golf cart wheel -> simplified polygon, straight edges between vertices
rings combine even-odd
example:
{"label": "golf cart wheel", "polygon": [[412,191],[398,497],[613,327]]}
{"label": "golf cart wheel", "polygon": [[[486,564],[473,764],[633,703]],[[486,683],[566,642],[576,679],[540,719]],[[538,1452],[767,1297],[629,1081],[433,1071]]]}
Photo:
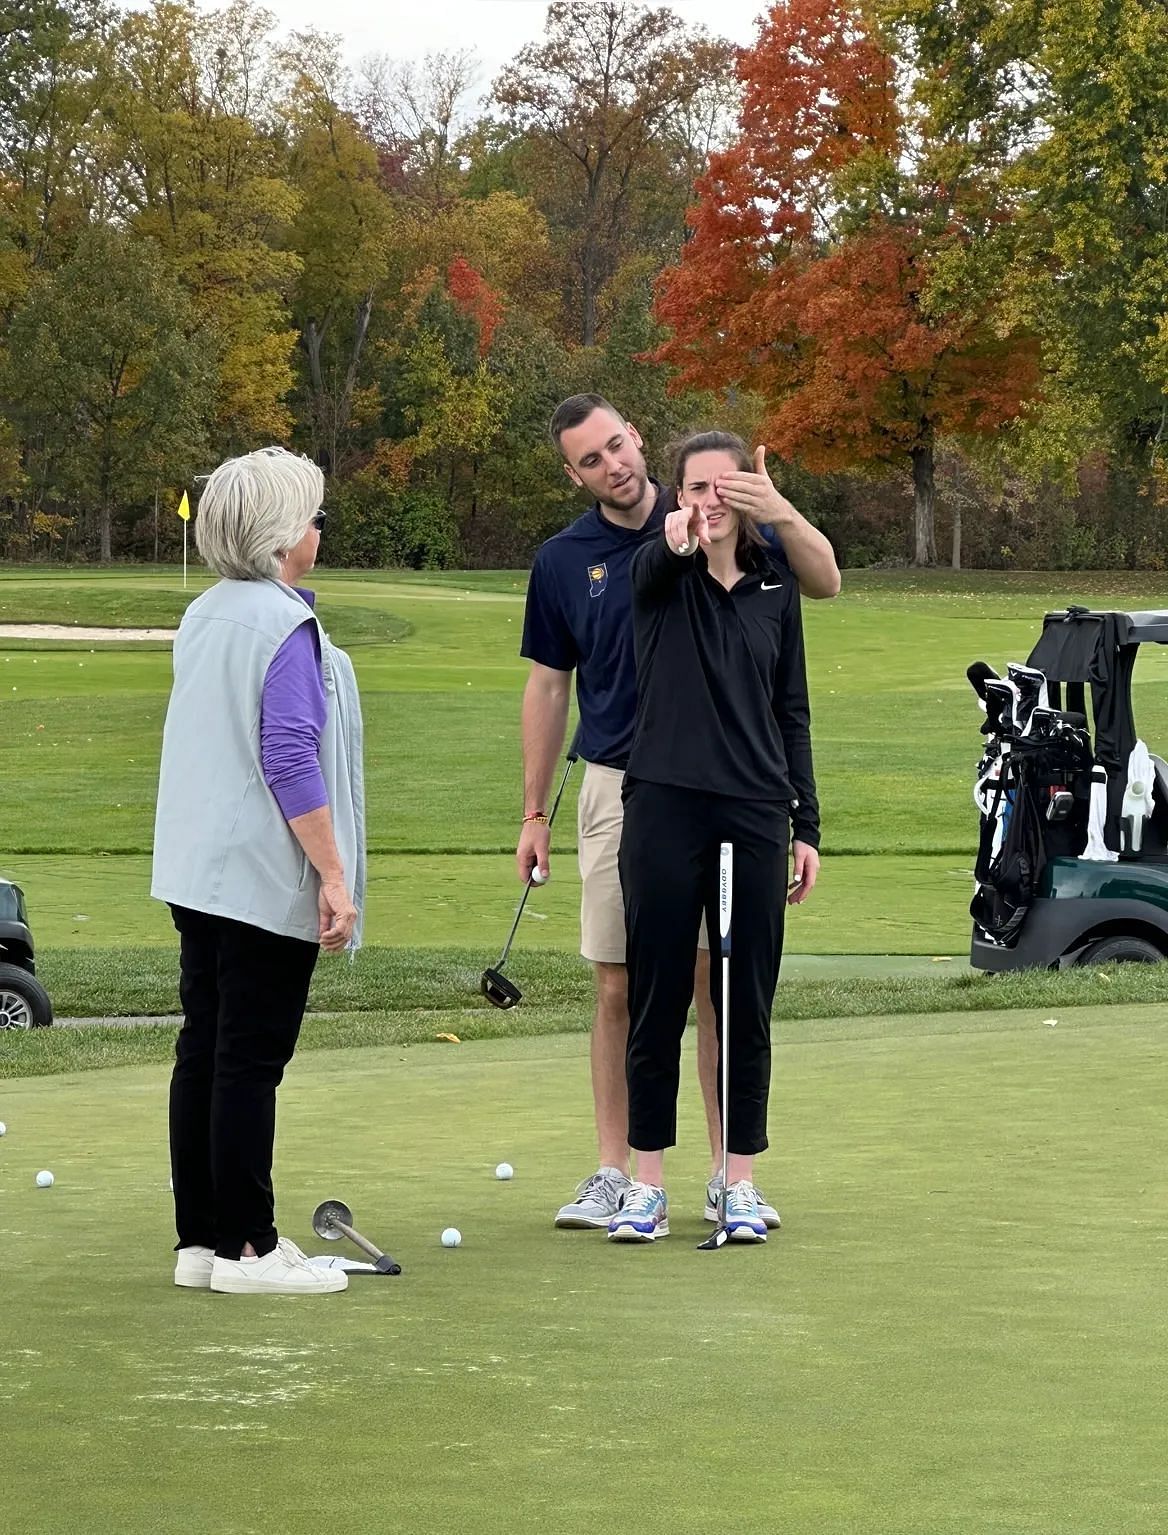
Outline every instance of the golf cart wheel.
{"label": "golf cart wheel", "polygon": [[1078,965],[1095,965],[1119,962],[1154,963],[1162,961],[1166,956],[1156,945],[1145,939],[1133,936],[1113,936],[1098,940],[1085,948],[1077,961]]}
{"label": "golf cart wheel", "polygon": [[50,1025],[54,1019],[50,998],[41,983],[26,970],[12,964],[0,964],[0,1029],[25,1029]]}

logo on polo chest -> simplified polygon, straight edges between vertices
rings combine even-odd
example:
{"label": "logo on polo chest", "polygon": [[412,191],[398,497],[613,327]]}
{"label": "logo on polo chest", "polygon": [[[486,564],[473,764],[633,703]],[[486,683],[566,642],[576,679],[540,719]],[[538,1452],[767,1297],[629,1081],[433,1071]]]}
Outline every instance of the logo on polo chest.
{"label": "logo on polo chest", "polygon": [[588,567],[588,573],[590,596],[594,598],[602,594],[606,588],[608,579],[608,573],[606,564],[596,564]]}

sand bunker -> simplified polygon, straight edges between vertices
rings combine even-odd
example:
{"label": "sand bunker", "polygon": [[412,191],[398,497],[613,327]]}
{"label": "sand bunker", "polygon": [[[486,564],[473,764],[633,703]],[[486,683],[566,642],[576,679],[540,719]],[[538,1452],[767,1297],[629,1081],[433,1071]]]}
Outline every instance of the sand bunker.
{"label": "sand bunker", "polygon": [[173,629],[153,628],[117,628],[48,624],[0,624],[0,639],[72,639],[94,641],[104,640],[125,641],[171,641],[177,632]]}

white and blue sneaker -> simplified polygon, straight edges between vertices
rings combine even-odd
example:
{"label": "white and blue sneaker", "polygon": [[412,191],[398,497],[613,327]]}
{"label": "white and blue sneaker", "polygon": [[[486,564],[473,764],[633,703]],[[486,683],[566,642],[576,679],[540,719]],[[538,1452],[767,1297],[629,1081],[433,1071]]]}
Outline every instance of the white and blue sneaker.
{"label": "white and blue sneaker", "polygon": [[736,1241],[765,1242],[767,1238],[767,1226],[761,1215],[757,1195],[752,1183],[745,1179],[728,1186],[726,1201],[726,1228],[729,1240]]}
{"label": "white and blue sneaker", "polygon": [[620,1241],[650,1242],[669,1234],[667,1197],[664,1190],[656,1186],[634,1181],[625,1192],[619,1209],[608,1224],[608,1240]]}
{"label": "white and blue sneaker", "polygon": [[619,1211],[622,1196],[631,1186],[629,1178],[619,1170],[610,1166],[603,1166],[579,1186],[574,1200],[560,1208],[555,1218],[555,1227],[571,1229],[596,1229],[607,1228],[612,1218]]}
{"label": "white and blue sneaker", "polygon": [[[717,1223],[720,1218],[719,1207],[719,1198],[722,1187],[721,1175],[717,1174],[707,1183],[704,1217],[707,1222]],[[766,1200],[760,1189],[755,1184],[754,1192],[759,1214],[768,1230],[781,1229],[781,1218],[776,1208]]]}

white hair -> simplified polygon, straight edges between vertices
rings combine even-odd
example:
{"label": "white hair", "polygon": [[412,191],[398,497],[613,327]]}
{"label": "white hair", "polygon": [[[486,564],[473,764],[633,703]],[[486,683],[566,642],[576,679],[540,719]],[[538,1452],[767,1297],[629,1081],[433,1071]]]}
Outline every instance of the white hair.
{"label": "white hair", "polygon": [[305,456],[294,454],[280,447],[269,447],[227,460],[211,473],[201,494],[195,526],[195,543],[206,564],[222,578],[244,580],[279,578],[281,558],[302,539],[323,499],[325,483],[321,469]]}

